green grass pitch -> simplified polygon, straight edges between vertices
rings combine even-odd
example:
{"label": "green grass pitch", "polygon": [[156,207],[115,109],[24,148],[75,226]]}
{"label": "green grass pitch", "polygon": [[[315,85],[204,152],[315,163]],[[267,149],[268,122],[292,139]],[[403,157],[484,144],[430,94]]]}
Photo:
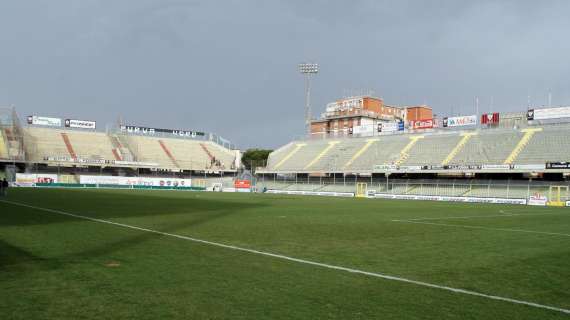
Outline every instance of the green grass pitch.
{"label": "green grass pitch", "polygon": [[[570,209],[562,208],[343,198],[308,197],[261,194],[232,194],[193,192],[102,190],[11,189],[7,200],[40,208],[0,202],[0,319],[410,319],[568,319],[570,306]],[[484,294],[479,296],[399,280],[405,279]],[[397,278],[389,279],[327,267],[338,266]],[[486,297],[495,296],[541,305],[532,306]],[[97,221],[57,213],[63,212],[101,220]],[[264,254],[271,253],[301,260],[290,260]],[[209,241],[215,244],[192,241],[187,237]],[[255,249],[261,253],[237,250],[237,248]],[[563,310],[549,310],[540,306],[549,306]]]}

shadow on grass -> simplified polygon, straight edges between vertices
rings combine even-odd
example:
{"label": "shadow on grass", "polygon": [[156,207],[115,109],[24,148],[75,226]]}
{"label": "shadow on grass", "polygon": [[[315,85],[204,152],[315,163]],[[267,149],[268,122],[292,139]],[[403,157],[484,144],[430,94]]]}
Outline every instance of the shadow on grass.
{"label": "shadow on grass", "polygon": [[[203,223],[214,217],[219,217],[221,212],[227,212],[223,215],[245,211],[250,209],[269,206],[265,203],[248,201],[238,201],[206,197],[203,193],[189,192],[172,192],[162,191],[154,193],[135,192],[86,192],[82,190],[55,190],[51,189],[38,192],[24,190],[18,194],[11,196],[7,200],[44,208],[56,210],[99,219],[125,219],[141,217],[157,217],[171,215],[184,215],[186,219],[194,220],[196,224]],[[64,223],[74,218],[26,207],[0,202],[0,226],[20,226],[57,223]]]}

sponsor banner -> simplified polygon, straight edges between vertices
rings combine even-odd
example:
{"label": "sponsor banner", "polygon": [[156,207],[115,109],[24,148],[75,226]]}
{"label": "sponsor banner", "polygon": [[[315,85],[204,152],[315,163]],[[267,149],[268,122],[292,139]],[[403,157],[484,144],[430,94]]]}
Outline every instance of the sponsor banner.
{"label": "sponsor banner", "polygon": [[399,170],[408,171],[418,171],[422,170],[422,166],[401,166],[400,165]]}
{"label": "sponsor banner", "polygon": [[69,119],[65,119],[65,127],[73,128],[92,129],[96,129],[96,123],[95,121],[81,120]]}
{"label": "sponsor banner", "polygon": [[424,129],[433,128],[434,126],[434,120],[432,119],[425,119],[421,120],[414,120],[410,121],[410,127],[413,129]]}
{"label": "sponsor banner", "polygon": [[125,161],[122,160],[109,160],[105,162],[108,164],[122,165],[129,166],[149,166],[156,167],[160,165],[158,163],[146,162]]}
{"label": "sponsor banner", "polygon": [[234,183],[234,187],[237,189],[250,189],[251,187],[251,181],[249,180],[235,180]]}
{"label": "sponsor banner", "polygon": [[352,133],[356,135],[365,136],[372,136],[373,134],[373,129],[374,129],[373,125],[369,125],[367,126],[354,126],[353,129]]}
{"label": "sponsor banner", "polygon": [[399,121],[401,122],[379,122],[378,125],[378,132],[387,132],[404,131],[404,122]]}
{"label": "sponsor banner", "polygon": [[447,117],[443,118],[443,127],[454,127],[463,126],[476,125],[477,123],[477,117],[476,115],[473,115],[469,116]]}
{"label": "sponsor banner", "polygon": [[443,170],[445,169],[443,165],[424,165],[426,166],[422,166],[422,170]]}
{"label": "sponsor banner", "polygon": [[133,166],[139,166],[156,167],[160,165],[158,163],[146,162],[125,161],[117,160],[112,160],[80,158],[74,158],[62,156],[50,156],[42,158],[44,161],[57,162],[66,162],[84,164],[105,164],[110,165]]}
{"label": "sponsor banner", "polygon": [[570,117],[570,106],[565,107],[552,108],[536,109],[531,109],[527,111],[527,120],[542,120],[549,119],[566,118]]}
{"label": "sponsor banner", "polygon": [[535,194],[535,195],[530,196],[528,201],[528,205],[541,206],[546,206],[548,201],[547,197],[543,196],[539,194]]}
{"label": "sponsor banner", "polygon": [[27,119],[27,123],[33,125],[51,126],[56,127],[60,127],[62,126],[62,122],[60,118],[43,117],[39,116],[28,116]]}
{"label": "sponsor banner", "polygon": [[407,195],[381,194],[375,194],[375,198],[391,199],[408,200],[423,200],[438,201],[457,202],[480,203],[508,204],[519,204],[524,205],[528,201],[525,199],[518,199],[496,198],[489,198],[467,197],[440,196]]}
{"label": "sponsor banner", "polygon": [[496,113],[491,113],[483,114],[481,117],[481,124],[498,124],[500,120],[500,117],[498,112],[494,112]]}
{"label": "sponsor banner", "polygon": [[546,165],[546,169],[570,169],[570,162],[547,162]]}
{"label": "sponsor banner", "polygon": [[354,197],[354,193],[342,192],[324,192],[302,191],[284,190],[280,190],[270,189],[272,190],[267,190],[266,193],[280,194],[297,195],[309,195],[326,196],[347,197]]}
{"label": "sponsor banner", "polygon": [[58,183],[58,174],[30,174],[16,173],[16,177],[15,186],[35,186],[36,183]]}
{"label": "sponsor banner", "polygon": [[222,188],[222,192],[236,192],[236,188]]}
{"label": "sponsor banner", "polygon": [[447,170],[479,170],[481,169],[481,165],[446,165],[442,167]]}
{"label": "sponsor banner", "polygon": [[178,130],[168,129],[154,128],[134,126],[129,126],[121,125],[119,129],[123,132],[150,135],[154,135],[158,133],[170,134],[175,136],[186,137],[190,137],[203,136],[206,134],[203,132],[192,131]]}
{"label": "sponsor banner", "polygon": [[80,175],[80,184],[97,184],[120,185],[133,186],[131,185],[142,186],[157,186],[180,187],[192,187],[191,179],[172,178],[152,177],[131,177],[109,176],[96,176]]}
{"label": "sponsor banner", "polygon": [[570,201],[566,201],[566,206],[569,207],[570,207]]}
{"label": "sponsor banner", "polygon": [[375,165],[374,167],[374,171],[393,171],[398,170],[398,167],[395,165]]}
{"label": "sponsor banner", "polygon": [[506,164],[502,164],[504,165],[482,165],[481,168],[483,170],[509,170],[511,169],[510,165]]}
{"label": "sponsor banner", "polygon": [[524,170],[543,170],[547,167],[546,166],[545,164],[515,164],[514,166],[513,164],[513,169]]}

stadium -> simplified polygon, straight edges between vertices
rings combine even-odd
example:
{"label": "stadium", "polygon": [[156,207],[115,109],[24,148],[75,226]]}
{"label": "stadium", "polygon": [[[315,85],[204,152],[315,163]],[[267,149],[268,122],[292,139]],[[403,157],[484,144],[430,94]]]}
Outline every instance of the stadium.
{"label": "stadium", "polygon": [[[268,15],[248,13],[260,9],[244,3],[249,19],[198,23],[215,42],[202,41],[190,46],[168,28],[153,30],[154,25],[185,23],[183,1],[173,6],[180,15],[170,16],[170,4],[137,11],[120,24],[111,18],[92,21],[96,28],[75,39],[95,41],[96,45],[83,45],[90,54],[103,46],[137,48],[137,52],[120,61],[120,72],[104,74],[105,84],[119,85],[118,93],[106,88],[122,107],[105,109],[102,101],[73,91],[88,85],[80,81],[53,94],[73,96],[86,105],[80,108],[57,107],[57,102],[36,107],[0,105],[0,180],[5,181],[0,194],[0,319],[570,319],[570,107],[566,104],[540,103],[517,104],[516,109],[498,105],[480,106],[478,97],[456,112],[445,109],[444,103],[415,103],[417,96],[384,90],[385,98],[366,91],[338,94],[339,82],[357,83],[374,69],[359,70],[356,76],[320,75],[320,65],[312,62],[291,63],[289,72],[305,81],[304,97],[288,90],[286,80],[255,71],[273,58],[267,52],[283,51],[291,34],[270,33],[252,55],[260,61],[244,61],[252,29],[239,27],[260,18],[259,29],[274,30],[279,24],[282,7]],[[136,59],[150,52],[154,59],[179,61],[187,49],[209,48],[203,58],[191,58],[208,70],[198,69],[192,95],[200,97],[189,108],[187,99],[174,93],[188,90],[181,74],[190,73],[183,65]],[[34,79],[13,79],[26,90],[23,101],[34,95],[51,97],[39,86],[29,95]],[[319,103],[312,102],[316,74],[329,79]],[[260,109],[240,118],[229,109],[257,103]],[[151,108],[129,106],[129,85]],[[289,103],[283,96],[294,97],[294,125],[283,110],[271,110]],[[271,147],[243,146],[244,132]],[[121,29],[119,41],[105,39],[103,30]],[[244,101],[225,92],[230,78],[231,86],[248,97]],[[230,38],[241,30],[246,35],[234,49]],[[346,63],[354,70],[358,62],[352,47]],[[251,74],[247,82],[235,66],[243,63]],[[399,72],[388,72],[383,83],[398,82]],[[442,96],[452,90],[421,84]],[[375,48],[373,42],[349,40],[359,47]],[[340,33],[334,36],[334,60],[338,55]],[[398,69],[415,60],[403,54]],[[86,59],[80,61],[76,75],[88,69]],[[179,126],[189,114],[195,119],[188,127]],[[239,8],[226,4],[237,18],[244,14]],[[221,36],[214,31],[216,23],[226,26]],[[133,85],[137,78],[150,78],[149,83]],[[409,87],[401,90],[420,91],[411,79]],[[102,76],[93,71],[76,79]],[[54,83],[67,76],[64,72],[51,79]],[[439,58],[427,55],[423,58],[435,64]],[[153,47],[144,51],[143,41],[151,41]],[[390,56],[384,67],[401,58]],[[161,45],[176,48],[165,54]],[[303,18],[295,23],[314,25]],[[225,7],[214,15],[224,17]],[[168,103],[154,105],[166,96]],[[200,18],[213,19],[210,11]],[[279,64],[267,63],[268,71]],[[0,76],[0,99],[4,93]],[[158,18],[146,12],[159,11]],[[260,82],[249,88],[248,81]]]}

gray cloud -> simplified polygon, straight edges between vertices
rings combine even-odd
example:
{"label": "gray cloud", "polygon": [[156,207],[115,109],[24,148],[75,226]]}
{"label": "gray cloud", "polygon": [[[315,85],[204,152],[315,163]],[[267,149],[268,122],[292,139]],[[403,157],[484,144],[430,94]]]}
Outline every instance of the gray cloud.
{"label": "gray cloud", "polygon": [[544,104],[549,90],[553,92],[554,104],[570,104],[569,81],[570,68],[567,62],[570,3],[566,1],[359,1],[150,1],[122,1],[6,1],[0,4],[0,105],[15,104],[21,115],[35,114],[79,117],[112,123],[120,116],[134,124],[213,131],[234,141],[242,147],[258,146],[275,147],[301,135],[303,131],[303,84],[295,64],[306,59],[320,62],[322,71],[314,80],[313,103],[316,115],[331,101],[351,90],[371,89],[391,104],[429,103],[439,115],[453,112],[472,113],[474,96],[480,97],[482,109],[489,108],[492,96],[495,111],[524,109],[529,94],[534,104]]}

